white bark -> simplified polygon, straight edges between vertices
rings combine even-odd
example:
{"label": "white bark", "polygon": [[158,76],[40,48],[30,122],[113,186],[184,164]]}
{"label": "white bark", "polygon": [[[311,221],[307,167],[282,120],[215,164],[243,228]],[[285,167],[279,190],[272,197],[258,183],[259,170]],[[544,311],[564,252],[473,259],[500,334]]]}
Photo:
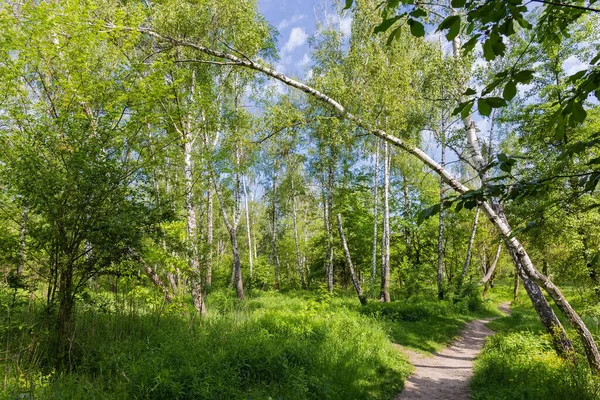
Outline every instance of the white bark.
{"label": "white bark", "polygon": [[384,302],[391,302],[389,291],[390,269],[390,237],[389,214],[389,194],[390,172],[390,157],[389,146],[386,141],[384,144],[384,189],[383,220],[382,247],[382,276],[380,300]]}
{"label": "white bark", "polygon": [[248,246],[249,262],[249,273],[250,279],[252,279],[253,271],[253,262],[252,245],[251,230],[250,219],[250,215],[248,201],[248,197],[246,184],[246,180],[242,178],[243,196],[244,194],[245,210],[246,223],[247,233]]}
{"label": "white bark", "polygon": [[359,282],[356,276],[350,254],[345,237],[343,230],[341,214],[337,214],[338,230],[344,253],[351,277],[355,290],[360,301],[362,305],[366,305],[367,302]]}
{"label": "white bark", "polygon": [[481,209],[477,208],[474,219],[470,237],[468,245],[466,257],[458,287],[460,289],[467,275],[468,269],[472,255],[472,250],[474,241],[476,234],[477,229],[480,210]]}
{"label": "white bark", "polygon": [[374,281],[375,277],[377,273],[377,246],[378,214],[378,197],[379,175],[379,150],[380,144],[378,139],[376,140],[375,161],[374,186],[373,191],[374,206],[373,207],[373,217],[374,221],[373,226],[373,248],[372,255],[371,278],[371,285]]}
{"label": "white bark", "polygon": [[502,242],[500,242],[497,248],[496,254],[490,267],[486,272],[483,278],[482,279],[482,283],[487,283],[493,274],[498,263],[502,247]]}

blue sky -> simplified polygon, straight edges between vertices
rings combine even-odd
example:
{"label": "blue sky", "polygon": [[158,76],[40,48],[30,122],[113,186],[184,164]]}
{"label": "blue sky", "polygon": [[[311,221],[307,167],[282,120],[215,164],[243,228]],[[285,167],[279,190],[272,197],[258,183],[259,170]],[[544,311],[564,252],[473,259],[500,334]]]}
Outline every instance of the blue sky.
{"label": "blue sky", "polygon": [[310,37],[315,33],[317,22],[335,24],[345,33],[350,34],[350,15],[341,18],[335,11],[333,0],[258,0],[260,11],[267,19],[280,33],[278,46],[279,50],[280,62],[274,67],[281,72],[299,77],[305,77],[310,69],[310,51],[308,42]]}

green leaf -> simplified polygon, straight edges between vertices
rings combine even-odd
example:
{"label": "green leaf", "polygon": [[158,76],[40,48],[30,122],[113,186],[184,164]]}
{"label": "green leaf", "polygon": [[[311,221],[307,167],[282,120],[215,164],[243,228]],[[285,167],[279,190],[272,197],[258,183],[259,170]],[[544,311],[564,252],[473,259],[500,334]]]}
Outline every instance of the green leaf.
{"label": "green leaf", "polygon": [[497,156],[497,159],[501,162],[507,162],[509,158],[508,157],[507,155],[503,153],[499,153]]}
{"label": "green leaf", "polygon": [[386,19],[374,28],[374,33],[384,32],[388,30],[393,24],[401,18],[402,17],[398,15],[392,18]]}
{"label": "green leaf", "polygon": [[503,98],[508,101],[512,100],[516,95],[517,93],[516,82],[512,80],[510,80],[506,85],[504,88],[503,93]]}
{"label": "green leaf", "polygon": [[462,51],[466,53],[469,53],[475,46],[479,37],[480,37],[480,34],[477,34],[469,39],[469,40],[462,45]]}
{"label": "green leaf", "polygon": [[491,113],[492,107],[490,106],[485,98],[479,98],[477,104],[478,110],[480,115],[485,116],[489,116]]}
{"label": "green leaf", "polygon": [[408,19],[408,23],[410,27],[411,34],[416,37],[422,37],[425,35],[425,31],[424,27],[422,23],[413,19]]}
{"label": "green leaf", "polygon": [[460,30],[461,23],[460,22],[460,17],[458,17],[451,26],[447,34],[446,35],[447,41],[451,41],[459,34]]}
{"label": "green leaf", "polygon": [[438,213],[439,213],[440,209],[440,204],[436,204],[432,206],[420,212],[419,212],[417,220],[418,225],[421,225],[425,220]]}
{"label": "green leaf", "polygon": [[502,98],[498,97],[487,97],[486,100],[489,105],[494,108],[499,108],[503,107],[507,105],[506,101]]}
{"label": "green leaf", "polygon": [[462,94],[465,96],[469,96],[473,95],[477,93],[474,89],[470,88],[466,88],[468,89]]}
{"label": "green leaf", "polygon": [[344,10],[350,9],[352,7],[353,3],[354,0],[346,0],[346,4],[345,5]]}
{"label": "green leaf", "polygon": [[427,13],[424,9],[421,8],[417,8],[409,14],[411,16],[417,18],[424,17],[428,14]]}
{"label": "green leaf", "polygon": [[462,8],[465,6],[466,2],[466,0],[452,0],[451,2],[451,6],[454,8]]}
{"label": "green leaf", "polygon": [[519,83],[529,83],[533,77],[533,75],[534,71],[530,70],[522,70],[517,72],[512,75],[513,80],[514,80]]}
{"label": "green leaf", "polygon": [[460,16],[456,15],[451,15],[444,19],[439,25],[436,31],[436,32],[447,29],[451,28],[456,22],[460,22]]}
{"label": "green leaf", "polygon": [[531,29],[532,27],[531,23],[530,23],[525,19],[521,17],[516,18],[516,19],[520,26],[525,29]]}
{"label": "green leaf", "polygon": [[461,211],[464,205],[464,203],[462,202],[458,202],[455,208],[455,212],[457,212],[457,213]]}
{"label": "green leaf", "polygon": [[465,119],[470,113],[472,109],[474,102],[470,102],[465,106],[461,112],[461,119]]}
{"label": "green leaf", "polygon": [[583,123],[587,115],[587,113],[583,107],[582,103],[580,102],[574,102],[573,105],[571,115],[571,120],[575,123]]}
{"label": "green leaf", "polygon": [[493,44],[491,39],[487,39],[483,44],[482,49],[483,47],[484,57],[486,61],[491,61],[495,58],[495,54],[493,48]]}
{"label": "green leaf", "polygon": [[399,26],[392,31],[388,38],[385,44],[389,46],[398,35],[401,29],[401,26]]}

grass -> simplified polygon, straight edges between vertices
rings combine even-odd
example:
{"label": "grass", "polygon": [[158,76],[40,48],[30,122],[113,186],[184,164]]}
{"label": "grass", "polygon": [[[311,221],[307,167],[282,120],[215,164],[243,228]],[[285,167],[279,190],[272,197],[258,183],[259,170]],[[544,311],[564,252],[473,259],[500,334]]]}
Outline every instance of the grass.
{"label": "grass", "polygon": [[[517,303],[512,305],[512,315],[501,318],[489,323],[488,327],[497,332],[494,336],[488,338],[482,352],[476,362],[472,387],[473,399],[481,400],[486,399],[565,399],[590,400],[600,398],[600,380],[592,375],[582,354],[577,336],[570,330],[569,335],[577,349],[578,362],[574,363],[560,359],[552,349],[549,335],[546,334],[527,296],[523,290]],[[506,299],[510,297],[507,285],[506,290],[497,291],[494,295],[498,299]],[[574,305],[581,310],[582,303],[574,301]],[[572,298],[574,293],[567,288],[566,293]],[[588,326],[593,326],[591,316],[588,316]]]}
{"label": "grass", "polygon": [[7,383],[0,399],[30,398],[49,399],[372,399],[391,399],[399,393],[412,367],[394,347],[393,342],[423,352],[435,352],[446,346],[462,331],[465,322],[474,319],[500,315],[493,300],[481,301],[476,287],[467,287],[462,298],[438,302],[434,293],[423,293],[386,304],[373,301],[363,308],[351,292],[304,291],[270,292],[255,291],[243,302],[238,302],[231,291],[213,291],[207,298],[210,315],[201,322],[183,298],[164,309],[156,292],[137,289],[130,297],[139,302],[113,302],[109,293],[93,293],[78,305],[76,334],[72,349],[73,371],[59,374],[51,369],[51,324],[54,318],[45,315],[42,309],[32,312],[26,296],[12,311],[12,323],[0,316],[2,343],[9,343],[3,365]]}
{"label": "grass", "polygon": [[[71,373],[58,375],[49,368],[47,336],[36,334],[11,353],[13,363],[3,365],[8,371],[6,388],[0,398],[81,399],[389,399],[401,391],[405,379],[412,367],[393,347],[383,326],[367,316],[360,314],[351,299],[300,293],[255,292],[254,297],[242,303],[232,300],[232,293],[215,292],[208,298],[211,315],[201,322],[173,312],[165,315],[101,313],[94,309],[79,310],[77,317],[77,332],[72,355],[74,369]],[[16,353],[28,351],[35,347],[37,356],[21,358],[19,365],[15,365]],[[8,329],[17,337],[17,326],[3,330],[3,340]],[[34,330],[42,326],[42,317],[38,315]]]}

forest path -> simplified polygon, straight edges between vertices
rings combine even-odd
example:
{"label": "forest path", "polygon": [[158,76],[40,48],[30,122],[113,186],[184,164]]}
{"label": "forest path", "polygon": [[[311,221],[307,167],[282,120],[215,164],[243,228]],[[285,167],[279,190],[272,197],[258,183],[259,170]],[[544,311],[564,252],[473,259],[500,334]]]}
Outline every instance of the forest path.
{"label": "forest path", "polygon": [[[470,398],[469,382],[473,374],[473,361],[482,349],[485,338],[495,333],[484,325],[497,318],[490,318],[482,320],[477,320],[467,323],[461,336],[448,347],[432,356],[418,353],[404,348],[398,345],[399,349],[409,358],[410,363],[414,365],[415,369],[405,383],[405,388],[394,400],[426,399],[431,400],[466,400]],[[510,303],[502,303],[499,307],[501,311],[510,314]]]}

